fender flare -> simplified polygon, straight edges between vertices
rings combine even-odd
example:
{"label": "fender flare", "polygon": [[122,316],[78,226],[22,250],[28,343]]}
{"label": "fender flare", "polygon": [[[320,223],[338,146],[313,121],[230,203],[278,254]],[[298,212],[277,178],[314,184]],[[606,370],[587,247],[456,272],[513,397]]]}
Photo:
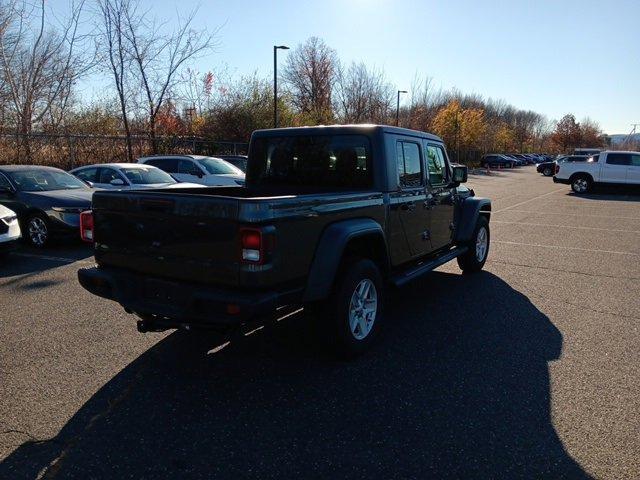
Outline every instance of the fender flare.
{"label": "fender flare", "polygon": [[460,207],[460,212],[454,239],[456,243],[461,243],[468,242],[471,238],[480,214],[486,215],[488,220],[490,218],[491,208],[491,200],[487,198],[477,197],[471,197],[464,199]]}
{"label": "fender flare", "polygon": [[[303,295],[303,301],[308,302],[321,300],[329,296],[330,292],[347,244],[352,240],[365,235],[379,235],[384,242],[384,235],[382,226],[377,222],[369,218],[361,218],[339,221],[327,226],[320,236],[309,272],[305,291]],[[387,254],[385,241],[385,255]]]}

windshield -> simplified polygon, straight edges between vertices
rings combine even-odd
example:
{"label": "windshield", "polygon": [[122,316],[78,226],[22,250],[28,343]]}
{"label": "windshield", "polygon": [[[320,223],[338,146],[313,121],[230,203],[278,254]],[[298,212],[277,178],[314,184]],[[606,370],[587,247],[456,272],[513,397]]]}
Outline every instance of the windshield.
{"label": "windshield", "polygon": [[65,172],[56,170],[32,169],[34,170],[22,170],[9,173],[10,177],[16,184],[19,190],[27,192],[80,189],[87,189],[87,185],[75,177]]}
{"label": "windshield", "polygon": [[130,182],[135,185],[148,184],[163,184],[168,183],[172,184],[177,183],[169,174],[157,168],[149,166],[150,167],[136,168],[122,168],[121,170]]}
{"label": "windshield", "polygon": [[221,159],[210,157],[199,159],[197,160],[200,165],[204,167],[206,171],[210,174],[230,174],[241,175],[245,174],[241,170],[229,163]]}
{"label": "windshield", "polygon": [[265,137],[256,139],[247,174],[251,186],[266,185],[278,185],[338,188],[336,187],[362,189],[370,187],[372,183],[371,158],[369,139],[362,135],[313,135],[315,136]]}

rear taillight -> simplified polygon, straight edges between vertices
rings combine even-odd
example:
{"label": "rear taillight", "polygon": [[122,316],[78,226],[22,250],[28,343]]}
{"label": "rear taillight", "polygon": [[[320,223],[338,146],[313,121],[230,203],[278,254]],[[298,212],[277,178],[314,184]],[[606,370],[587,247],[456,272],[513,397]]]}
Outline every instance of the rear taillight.
{"label": "rear taillight", "polygon": [[270,261],[275,245],[275,229],[272,225],[271,227],[255,228],[241,228],[239,232],[240,236],[240,253],[242,262],[250,264],[263,264]]}
{"label": "rear taillight", "polygon": [[241,252],[241,257],[243,262],[252,263],[262,263],[264,259],[262,232],[257,229],[252,229],[246,228],[240,230]]}
{"label": "rear taillight", "polygon": [[92,210],[81,212],[80,217],[80,235],[82,240],[86,242],[93,243],[94,241],[94,224]]}
{"label": "rear taillight", "polygon": [[558,173],[560,169],[560,165],[558,164],[556,164],[555,167],[555,171],[556,175]]}

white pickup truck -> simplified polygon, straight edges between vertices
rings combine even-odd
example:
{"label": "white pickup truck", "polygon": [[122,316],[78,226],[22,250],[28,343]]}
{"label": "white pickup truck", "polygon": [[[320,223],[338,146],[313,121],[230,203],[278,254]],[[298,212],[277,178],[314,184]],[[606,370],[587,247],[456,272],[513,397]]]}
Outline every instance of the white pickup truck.
{"label": "white pickup truck", "polygon": [[579,194],[588,192],[597,184],[630,184],[640,185],[640,152],[624,151],[603,151],[584,162],[563,162],[557,164],[556,173],[553,178],[554,183],[569,184],[574,192]]}

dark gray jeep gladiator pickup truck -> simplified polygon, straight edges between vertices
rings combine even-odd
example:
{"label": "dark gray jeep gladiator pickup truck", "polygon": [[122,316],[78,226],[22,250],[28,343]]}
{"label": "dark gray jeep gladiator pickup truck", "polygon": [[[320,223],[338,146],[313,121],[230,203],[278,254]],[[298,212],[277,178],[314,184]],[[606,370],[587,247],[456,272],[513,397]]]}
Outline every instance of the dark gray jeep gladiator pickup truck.
{"label": "dark gray jeep gladiator pickup truck", "polygon": [[431,134],[389,126],[363,125],[289,128],[257,131],[251,137],[245,186],[133,191],[98,191],[92,196],[96,267],[78,271],[80,284],[93,294],[119,302],[127,312],[139,315],[138,329],[142,332],[176,328],[240,328],[254,319],[282,315],[283,309],[303,306],[315,312],[330,345],[341,354],[352,355],[366,350],[382,325],[385,290],[390,286],[400,286],[455,258],[464,272],[480,271],[486,260],[489,248],[490,201],[459,185],[467,180],[467,167],[450,164],[442,139]]}

